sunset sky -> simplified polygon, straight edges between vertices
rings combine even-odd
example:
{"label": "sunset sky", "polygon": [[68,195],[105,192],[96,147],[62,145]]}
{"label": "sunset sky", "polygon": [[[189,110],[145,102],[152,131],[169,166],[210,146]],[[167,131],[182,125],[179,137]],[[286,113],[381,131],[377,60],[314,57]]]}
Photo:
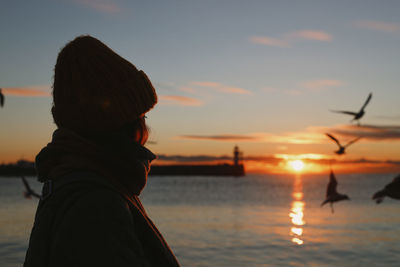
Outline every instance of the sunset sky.
{"label": "sunset sky", "polygon": [[[151,131],[149,148],[159,156],[158,163],[206,163],[226,161],[237,144],[244,153],[248,172],[264,172],[283,173],[290,170],[290,160],[302,159],[305,164],[304,172],[325,172],[331,161],[341,172],[400,172],[400,16],[400,1],[222,1],[164,1],[51,0],[45,1],[9,1],[0,8],[0,85],[6,97],[5,105],[0,111],[0,162],[11,162],[22,158],[32,160],[42,147],[48,143],[55,128],[50,112],[52,101],[50,96],[54,65],[59,51],[67,42],[82,34],[89,34],[99,39],[148,74],[158,92],[159,103],[147,116]],[[359,126],[350,123],[351,116],[329,112],[335,110],[358,111],[371,91],[373,95]],[[332,133],[344,144],[360,136],[364,137],[348,148],[346,155],[338,157],[333,153],[338,147],[324,133]]]}

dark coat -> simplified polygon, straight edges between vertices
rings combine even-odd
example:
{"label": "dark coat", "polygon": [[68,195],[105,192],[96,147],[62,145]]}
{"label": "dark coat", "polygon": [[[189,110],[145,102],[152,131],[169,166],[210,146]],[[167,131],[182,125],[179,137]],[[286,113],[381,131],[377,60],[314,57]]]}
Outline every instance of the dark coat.
{"label": "dark coat", "polygon": [[48,181],[44,187],[43,199],[39,203],[24,265],[26,267],[36,266],[40,267],[51,266],[175,266],[180,266],[172,252],[159,232],[147,215],[137,197],[128,199],[117,191],[105,178],[90,172],[74,172],[53,180],[52,184]]}

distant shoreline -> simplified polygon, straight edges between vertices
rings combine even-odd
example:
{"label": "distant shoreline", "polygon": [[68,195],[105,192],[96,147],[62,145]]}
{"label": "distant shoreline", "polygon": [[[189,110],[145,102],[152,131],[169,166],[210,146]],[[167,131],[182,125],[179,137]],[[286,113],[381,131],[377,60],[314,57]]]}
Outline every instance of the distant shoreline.
{"label": "distant shoreline", "polygon": [[[152,165],[150,171],[149,175],[160,176],[170,175],[183,176],[245,176],[244,166],[241,164],[236,165],[226,164],[219,164],[217,165]],[[21,160],[16,163],[6,164],[0,164],[0,177],[31,176],[38,176],[33,162],[25,161],[26,160]]]}
{"label": "distant shoreline", "polygon": [[19,160],[17,163],[3,164],[0,165],[0,177],[17,176],[37,176],[37,173],[33,162],[28,161],[24,160]]}

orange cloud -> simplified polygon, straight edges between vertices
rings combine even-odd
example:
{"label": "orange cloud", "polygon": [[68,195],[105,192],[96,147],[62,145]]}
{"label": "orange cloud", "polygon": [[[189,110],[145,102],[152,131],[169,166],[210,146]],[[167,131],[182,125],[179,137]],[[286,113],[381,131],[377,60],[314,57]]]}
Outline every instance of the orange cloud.
{"label": "orange cloud", "polygon": [[278,38],[274,38],[263,36],[253,36],[251,37],[250,38],[250,42],[257,44],[272,46],[281,47],[289,47],[291,46],[287,40],[280,39]]}
{"label": "orange cloud", "polygon": [[304,131],[292,132],[288,132],[276,135],[265,133],[259,133],[259,136],[263,136],[263,141],[271,143],[304,144],[324,144],[329,143],[332,141],[324,135],[328,132],[335,135],[339,140],[344,139],[349,141],[358,137],[363,137],[359,142],[368,143],[385,142],[387,143],[400,142],[400,125],[336,125],[331,127],[321,126],[314,126],[306,128]]}
{"label": "orange cloud", "polygon": [[228,134],[222,134],[220,135],[183,135],[178,137],[178,138],[183,139],[205,140],[222,141],[227,141],[231,142],[232,141],[259,141],[259,139],[255,136],[248,135]]}
{"label": "orange cloud", "polygon": [[3,92],[5,95],[21,97],[47,97],[51,95],[50,90],[50,86],[44,86],[46,85],[42,86],[38,86],[20,87],[13,87],[3,88]]}
{"label": "orange cloud", "polygon": [[221,83],[205,81],[201,81],[203,82],[192,82],[191,84],[195,86],[208,87],[213,88],[217,88],[222,86],[222,84]]}
{"label": "orange cloud", "polygon": [[241,94],[250,94],[250,91],[246,90],[242,88],[232,87],[222,87],[221,86],[220,91],[228,93]]}
{"label": "orange cloud", "polygon": [[322,91],[328,89],[328,88],[337,87],[343,86],[345,84],[341,81],[337,80],[324,79],[322,80],[312,80],[301,83],[301,86],[312,91]]}
{"label": "orange cloud", "polygon": [[238,94],[251,94],[251,91],[246,90],[246,89],[235,87],[233,87],[227,86],[221,83],[215,82],[206,81],[202,81],[200,82],[192,82],[191,85],[196,86],[202,87],[213,88],[221,92],[227,93]]}
{"label": "orange cloud", "polygon": [[363,137],[359,142],[365,143],[386,142],[391,143],[400,141],[400,125],[388,125],[384,126],[368,125],[336,125],[331,127],[323,126],[314,126],[306,128],[302,131],[290,132],[286,132],[275,134],[264,132],[241,134],[233,134],[229,133],[209,135],[181,135],[176,138],[183,139],[219,141],[230,141],[251,142],[270,143],[282,145],[293,144],[301,145],[322,144],[329,144],[333,141],[326,137],[325,133],[330,133],[335,135],[340,140],[349,141],[358,137]]}
{"label": "orange cloud", "polygon": [[324,42],[329,42],[333,40],[333,36],[327,32],[314,30],[300,30],[302,31],[297,31],[289,33],[282,34],[276,38],[265,36],[253,36],[249,38],[249,41],[256,44],[280,47],[290,47],[296,42],[304,40],[308,40]]}
{"label": "orange cloud", "polygon": [[355,138],[360,136],[363,137],[363,140],[371,141],[375,142],[376,141],[396,142],[400,141],[400,125],[359,125],[361,126],[355,125],[339,125],[331,128],[331,132],[347,137]]}
{"label": "orange cloud", "polygon": [[160,95],[159,98],[163,104],[175,104],[187,106],[200,106],[204,103],[199,100],[195,98],[183,96],[173,95]]}
{"label": "orange cloud", "polygon": [[181,135],[176,138],[183,139],[201,140],[220,141],[230,141],[253,142],[278,143],[281,144],[305,144],[326,143],[326,136],[318,132],[309,132],[304,132],[282,133],[279,134],[263,133],[236,134],[227,134],[205,135]]}
{"label": "orange cloud", "polygon": [[323,126],[314,126],[306,128],[304,131],[292,132],[283,133],[279,135],[273,135],[266,133],[260,133],[260,135],[264,135],[263,141],[271,143],[305,144],[322,144],[331,143],[332,141],[324,135],[326,133],[330,133],[335,135],[340,140],[349,141],[358,137],[363,137],[359,142],[368,143],[385,142],[387,143],[400,142],[400,125],[336,125],[331,127]]}
{"label": "orange cloud", "polygon": [[389,33],[400,32],[400,24],[391,23],[379,21],[370,21],[367,20],[363,21],[358,21],[353,24],[358,27],[373,30],[385,32]]}
{"label": "orange cloud", "polygon": [[269,143],[291,144],[316,144],[325,143],[324,140],[325,136],[318,132],[308,131],[307,130],[303,132],[288,132],[279,134],[268,134],[270,133],[259,134],[264,136],[263,141]]}
{"label": "orange cloud", "polygon": [[325,41],[331,41],[333,38],[331,34],[322,31],[308,30],[301,30],[303,31],[298,31],[287,34],[286,33],[286,38],[290,40],[299,40],[303,39],[306,40]]}
{"label": "orange cloud", "polygon": [[121,11],[121,8],[115,4],[115,2],[107,0],[75,0],[75,2],[81,5],[94,10],[109,14],[113,14],[118,13]]}

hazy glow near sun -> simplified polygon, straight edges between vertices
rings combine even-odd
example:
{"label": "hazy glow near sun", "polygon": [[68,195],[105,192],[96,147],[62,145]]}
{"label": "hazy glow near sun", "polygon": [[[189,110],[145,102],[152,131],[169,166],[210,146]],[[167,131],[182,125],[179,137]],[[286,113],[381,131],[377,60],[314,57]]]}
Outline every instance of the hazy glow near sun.
{"label": "hazy glow near sun", "polygon": [[290,161],[289,163],[292,169],[296,171],[300,171],[304,168],[304,164],[303,161],[299,160],[293,160],[295,161]]}

